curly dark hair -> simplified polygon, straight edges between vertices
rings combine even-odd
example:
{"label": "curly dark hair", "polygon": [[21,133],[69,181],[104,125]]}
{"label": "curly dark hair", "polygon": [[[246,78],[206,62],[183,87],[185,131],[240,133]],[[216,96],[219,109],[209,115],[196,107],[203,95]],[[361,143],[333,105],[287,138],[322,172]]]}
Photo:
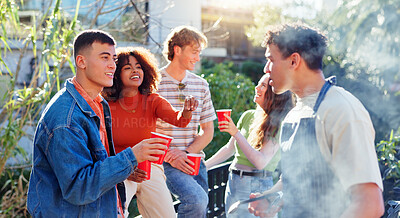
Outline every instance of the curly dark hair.
{"label": "curly dark hair", "polygon": [[327,44],[327,38],[321,33],[317,30],[307,26],[301,23],[295,23],[291,24],[287,24],[278,26],[274,26],[269,29],[266,34],[263,44],[264,47],[268,45],[273,44],[277,46],[285,59],[295,52],[300,54],[300,55],[305,61],[308,67],[313,70],[322,69],[322,60],[326,50]]}
{"label": "curly dark hair", "polygon": [[[289,90],[281,94],[275,94],[272,90],[272,88],[269,84],[265,93],[265,99],[264,104],[259,106],[263,109],[263,113],[257,113],[253,123],[251,127],[251,131],[249,137],[249,142],[253,147],[260,150],[263,144],[264,137],[272,138],[276,137],[283,119],[289,111],[294,105],[294,100],[293,95]],[[269,74],[263,75],[269,77]]]}
{"label": "curly dark hair", "polygon": [[182,48],[185,46],[190,45],[197,43],[204,49],[207,45],[207,39],[205,35],[193,27],[189,26],[179,26],[175,28],[171,31],[171,32],[167,37],[164,43],[163,55],[167,60],[172,61],[174,57],[174,46],[178,46]]}
{"label": "curly dark hair", "polygon": [[129,56],[135,57],[138,62],[141,66],[144,73],[143,83],[138,87],[139,92],[144,95],[147,95],[156,92],[161,79],[161,75],[158,69],[158,62],[156,58],[148,49],[141,47],[122,47],[117,49],[117,58],[118,58],[116,71],[114,75],[113,82],[113,86],[109,87],[105,87],[102,92],[102,96],[108,101],[115,101],[122,97],[121,92],[123,88],[123,84],[120,76],[122,67],[129,63]]}

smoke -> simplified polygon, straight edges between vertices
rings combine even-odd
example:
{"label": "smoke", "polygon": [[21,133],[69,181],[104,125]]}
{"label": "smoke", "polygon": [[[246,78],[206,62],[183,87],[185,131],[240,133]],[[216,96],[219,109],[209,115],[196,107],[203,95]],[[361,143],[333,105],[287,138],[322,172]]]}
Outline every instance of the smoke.
{"label": "smoke", "polygon": [[[333,75],[337,76],[338,85],[343,87],[357,97],[367,109],[373,122],[376,133],[376,142],[386,138],[391,129],[399,129],[400,121],[400,96],[396,96],[396,92],[400,92],[400,18],[398,2],[365,0],[361,1],[350,1],[341,2],[341,6],[330,17],[324,14],[328,21],[323,22],[319,27],[328,37],[328,48],[323,70],[326,77]],[[325,192],[320,192],[318,201],[326,203],[319,205],[308,205],[305,192],[312,192],[318,189],[319,183],[314,183],[312,173],[317,168],[321,168],[321,164],[316,164],[314,157],[308,159],[314,161],[300,163],[298,159],[303,159],[307,156],[318,156],[319,149],[311,150],[302,149],[295,155],[286,158],[283,152],[281,164],[288,169],[289,178],[285,181],[285,177],[283,173],[283,185],[295,187],[293,190],[286,190],[291,194],[285,200],[284,210],[288,208],[294,211],[311,211],[310,214],[284,214],[283,217],[339,217],[334,210],[328,210],[335,207],[338,212],[349,203],[349,198],[341,183],[337,180],[332,180]],[[295,145],[304,148],[310,143],[302,142]],[[287,144],[281,144],[284,151]],[[290,140],[288,137],[281,140]]]}
{"label": "smoke", "polygon": [[[330,43],[328,61],[331,65],[324,69],[325,74],[338,75],[338,85],[342,86],[356,96],[362,102],[369,112],[373,121],[376,132],[376,142],[386,138],[391,129],[395,129],[399,128],[400,118],[400,98],[395,94],[400,91],[399,87],[400,81],[400,42],[400,17],[397,4],[386,0],[381,2],[366,0],[356,4],[352,4],[356,1],[347,1],[341,5],[329,19],[331,20],[325,29],[329,38]],[[331,63],[335,61],[341,66],[333,67]]]}
{"label": "smoke", "polygon": [[[291,123],[299,115],[305,112],[296,111],[293,113],[289,114],[289,123],[285,123],[282,128],[281,137],[282,158],[281,158],[284,206],[283,213],[283,217],[340,217],[340,215],[348,205],[349,199],[343,186],[335,175],[336,172],[328,162],[325,155],[321,154],[320,147],[316,139],[314,127],[315,119],[303,118],[299,123],[295,124]],[[307,110],[312,112],[312,109]]]}

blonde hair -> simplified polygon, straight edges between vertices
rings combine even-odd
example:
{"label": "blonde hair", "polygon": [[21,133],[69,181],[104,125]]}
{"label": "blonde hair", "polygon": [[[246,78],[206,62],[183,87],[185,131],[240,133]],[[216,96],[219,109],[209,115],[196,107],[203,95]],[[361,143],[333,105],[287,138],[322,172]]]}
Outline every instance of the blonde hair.
{"label": "blonde hair", "polygon": [[178,46],[182,48],[185,46],[189,45],[198,44],[202,47],[200,48],[205,48],[207,45],[207,39],[205,35],[195,28],[190,26],[179,26],[175,28],[171,31],[171,32],[167,37],[164,43],[163,54],[166,59],[170,61],[172,61],[174,57],[174,46]]}

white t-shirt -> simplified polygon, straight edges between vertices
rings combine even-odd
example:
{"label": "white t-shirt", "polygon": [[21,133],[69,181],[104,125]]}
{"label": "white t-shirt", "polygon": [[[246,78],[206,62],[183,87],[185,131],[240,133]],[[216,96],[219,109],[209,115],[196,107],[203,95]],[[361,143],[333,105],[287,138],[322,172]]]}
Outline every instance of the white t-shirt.
{"label": "white t-shirt", "polygon": [[[332,86],[328,91],[316,114],[316,124],[315,124],[317,140],[322,154],[339,179],[346,191],[352,185],[364,183],[376,183],[383,191],[383,186],[378,163],[374,142],[375,132],[369,114],[360,101],[347,91],[340,87]],[[313,113],[313,108],[320,92],[301,98],[297,98],[296,106],[292,109],[284,119],[283,123],[297,123],[302,118],[312,117]]]}
{"label": "white t-shirt", "polygon": [[[158,88],[158,93],[163,97],[167,99],[175,109],[180,110],[182,109],[184,103],[179,100],[179,95],[181,94],[194,96],[199,102],[198,108],[192,113],[192,119],[186,128],[180,128],[167,123],[159,119],[157,121],[157,132],[171,136],[174,138],[171,143],[170,147],[176,147],[183,149],[190,145],[198,134],[198,129],[200,124],[215,120],[216,117],[210,94],[209,85],[206,80],[186,70],[186,74],[184,78],[181,82],[171,77],[163,68],[161,72],[162,77],[161,82]],[[185,84],[185,88],[180,90],[178,88],[179,83]]]}

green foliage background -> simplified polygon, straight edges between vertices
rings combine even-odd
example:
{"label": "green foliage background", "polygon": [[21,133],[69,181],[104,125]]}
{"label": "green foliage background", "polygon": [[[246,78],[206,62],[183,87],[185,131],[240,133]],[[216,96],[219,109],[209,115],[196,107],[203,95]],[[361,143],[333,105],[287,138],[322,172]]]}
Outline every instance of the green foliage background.
{"label": "green foliage background", "polygon": [[[243,112],[247,110],[255,108],[255,104],[253,101],[255,86],[249,77],[238,73],[238,70],[232,62],[216,64],[203,59],[202,64],[202,68],[200,74],[209,83],[213,104],[215,109],[232,109],[231,116],[234,122],[237,122]],[[204,150],[208,158],[228,142],[230,135],[226,133],[219,132],[217,119],[214,122],[214,137],[212,141]],[[260,77],[262,76],[260,72]]]}
{"label": "green foliage background", "polygon": [[[340,6],[333,11],[316,11],[314,5],[307,5],[309,1],[299,0],[278,10],[268,5],[263,5],[254,12],[254,25],[248,27],[246,33],[256,46],[261,44],[268,26],[290,22],[300,21],[321,30],[328,38],[328,45],[327,54],[325,58],[323,71],[326,77],[333,75],[337,76],[338,85],[343,87],[357,97],[364,105],[370,114],[376,131],[376,143],[389,137],[390,129],[397,129],[400,124],[400,90],[393,88],[400,84],[400,37],[400,0],[343,0]],[[317,13],[315,18],[297,17],[289,12],[297,9],[295,8]]]}
{"label": "green foliage background", "polygon": [[[302,21],[321,29],[328,35],[330,45],[324,60],[324,71],[327,76],[334,75],[338,76],[338,84],[351,92],[365,105],[371,116],[376,132],[377,147],[376,147],[384,185],[384,195],[385,203],[389,200],[400,200],[400,131],[390,131],[400,126],[400,91],[393,91],[390,84],[394,82],[400,83],[400,46],[399,42],[400,28],[400,0],[344,0],[341,6],[336,9],[332,16],[326,16],[324,10],[312,20],[302,19]],[[43,106],[48,102],[54,92],[60,89],[62,79],[60,75],[65,67],[74,73],[74,68],[71,59],[71,44],[74,36],[80,30],[78,16],[81,0],[77,1],[75,14],[73,18],[66,16],[60,6],[61,0],[51,1],[51,5],[39,16],[35,16],[31,26],[20,23],[18,12],[23,8],[24,0],[0,0],[0,42],[4,46],[0,51],[0,75],[9,77],[8,89],[14,92],[1,94],[0,99],[5,104],[0,113],[0,217],[29,217],[25,208],[27,184],[29,171],[17,167],[5,167],[5,163],[8,158],[25,152],[16,143],[25,135],[24,126],[29,125],[34,126]],[[231,62],[217,64],[203,59],[202,68],[199,74],[209,82],[215,109],[232,108],[232,118],[236,122],[244,111],[256,107],[252,100],[254,94],[254,84],[262,75],[263,64],[246,60],[239,68]],[[271,24],[277,24],[297,19],[283,13],[283,9],[265,6],[255,12],[255,25],[247,28],[247,33],[256,45],[260,45],[267,26]],[[24,55],[30,48],[36,60],[34,73],[22,88],[16,85],[21,67],[21,61]],[[220,133],[215,120],[214,139],[205,150],[208,158],[229,141],[229,133]],[[21,54],[18,60],[16,70],[10,70],[3,59],[7,53],[16,52]],[[18,40],[23,46],[16,51],[12,51],[11,44]],[[22,37],[18,37],[18,32],[27,33]],[[40,77],[42,82],[38,83]]]}
{"label": "green foliage background", "polygon": [[391,131],[389,138],[385,140],[380,141],[376,146],[377,153],[383,181],[384,189],[383,195],[385,202],[385,206],[389,200],[400,200],[400,139],[400,128],[396,131]]}
{"label": "green foliage background", "polygon": [[259,79],[260,79],[264,69],[265,63],[256,62],[256,61],[247,60],[242,63],[240,73],[250,78],[253,83],[257,84]]}
{"label": "green foliage background", "polygon": [[[0,76],[9,78],[8,88],[12,91],[0,96],[1,103],[0,118],[0,172],[2,176],[0,180],[0,216],[5,217],[24,217],[29,216],[26,209],[27,185],[30,170],[30,166],[13,166],[5,167],[7,161],[10,157],[26,153],[17,143],[25,134],[25,126],[35,126],[41,111],[41,107],[47,103],[55,90],[59,90],[61,86],[60,75],[65,64],[70,66],[70,70],[74,70],[71,59],[72,50],[70,44],[78,29],[77,25],[77,17],[79,10],[80,0],[77,0],[75,17],[67,19],[60,6],[61,0],[52,1],[50,6],[39,16],[33,16],[32,25],[27,25],[19,21],[19,12],[24,5],[24,1],[12,0],[0,0],[0,42],[4,46],[0,51]],[[16,84],[20,76],[20,71],[23,66],[22,59],[28,52],[32,53],[35,61],[33,74],[29,81],[25,81],[23,86]],[[2,58],[14,53],[19,54],[16,63],[16,68],[10,68]],[[13,49],[15,42],[19,42],[21,46]]]}

